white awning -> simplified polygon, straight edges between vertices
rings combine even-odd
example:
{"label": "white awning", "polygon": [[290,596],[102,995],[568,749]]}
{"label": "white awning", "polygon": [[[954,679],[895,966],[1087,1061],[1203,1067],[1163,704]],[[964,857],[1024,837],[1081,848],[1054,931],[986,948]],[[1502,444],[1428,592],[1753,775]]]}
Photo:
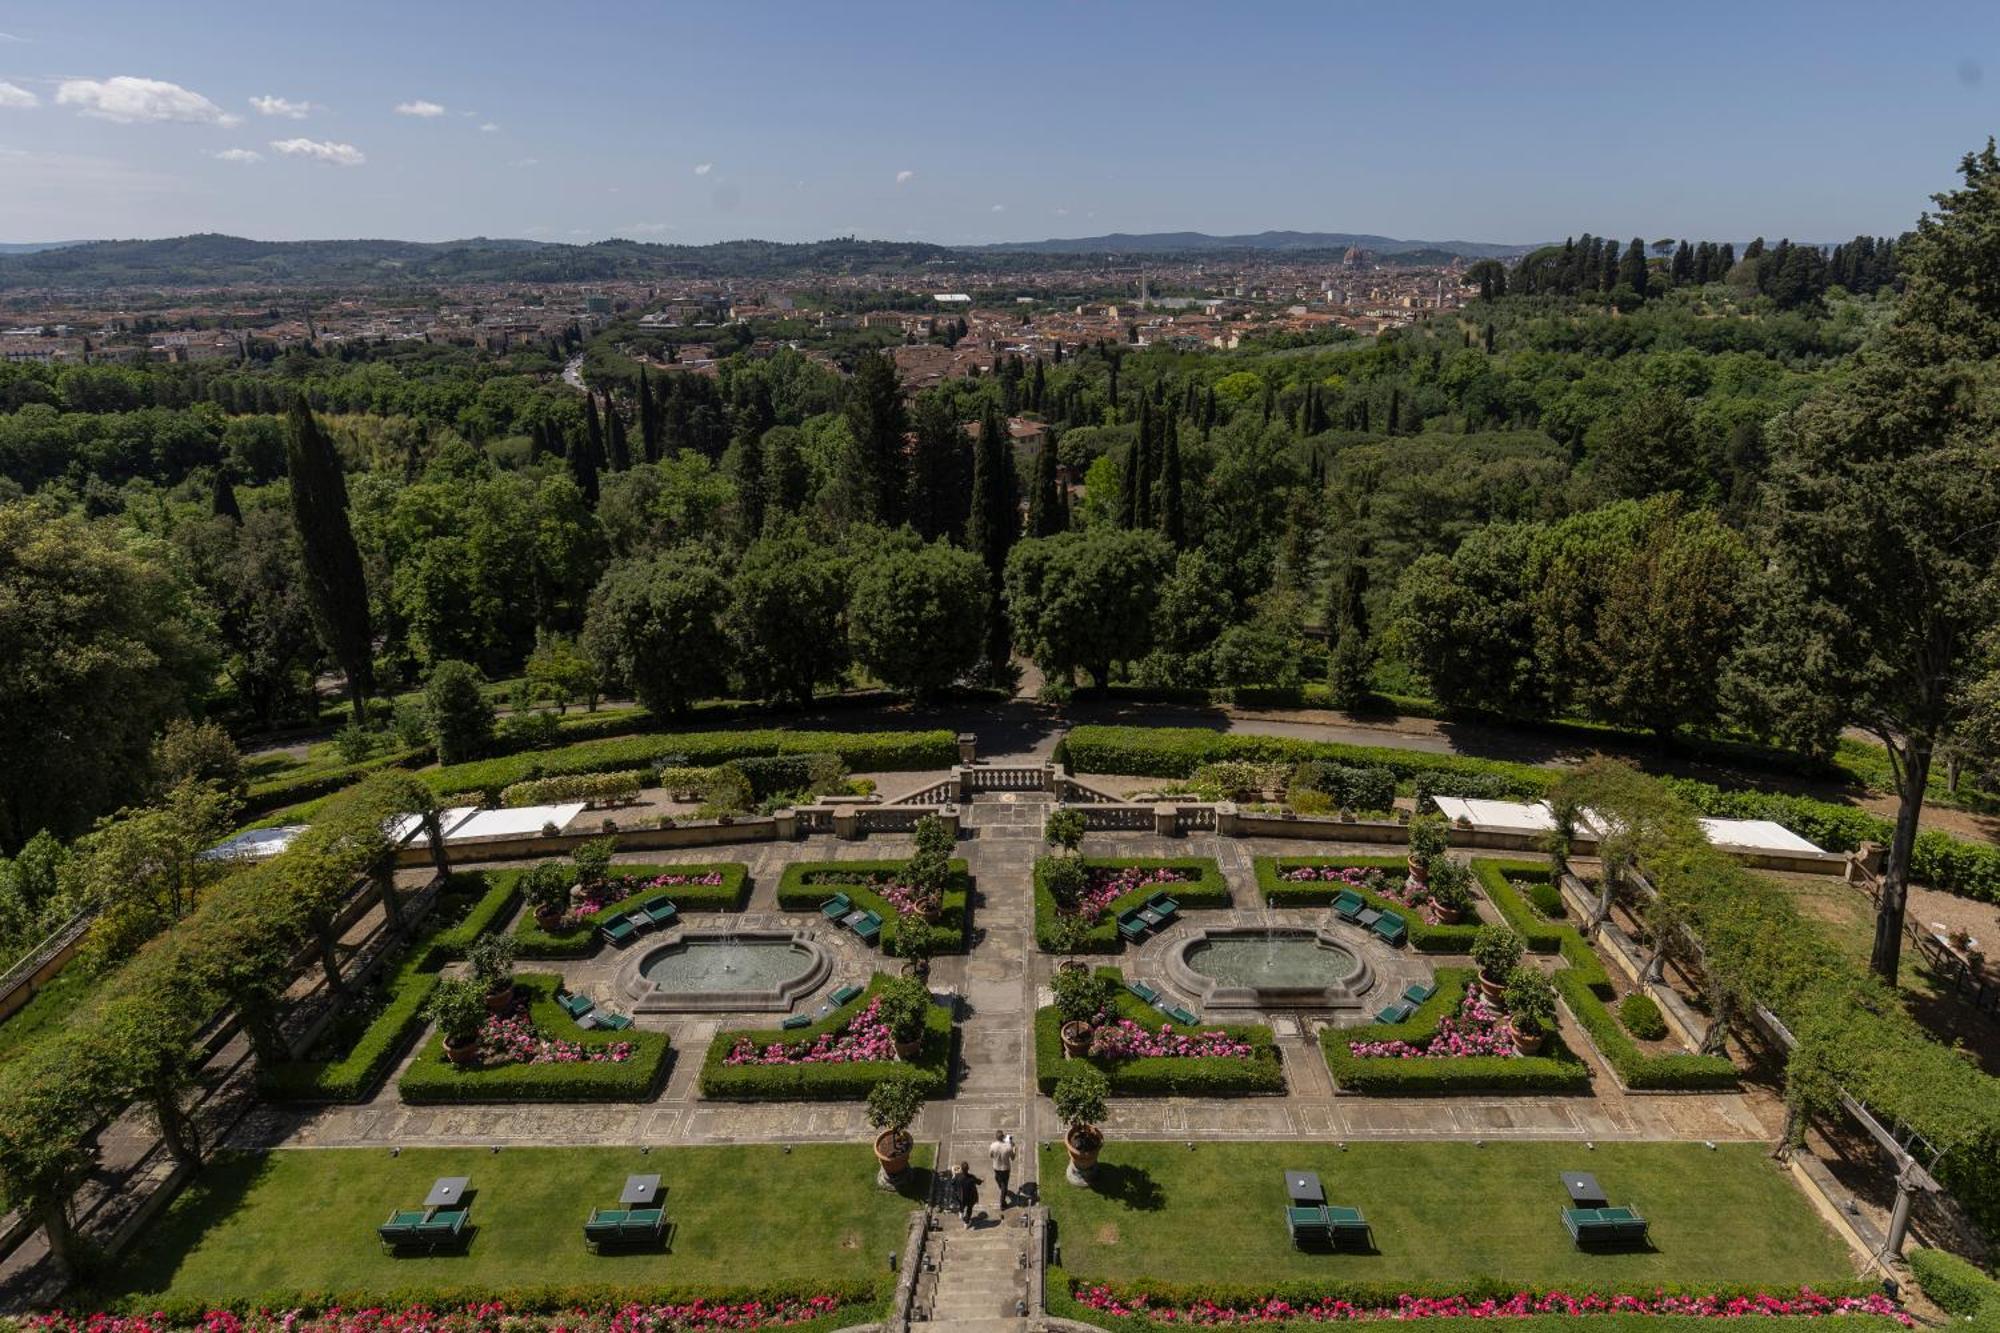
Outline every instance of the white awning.
{"label": "white awning", "polygon": [[249,830],[239,833],[201,854],[203,859],[212,860],[238,859],[249,860],[268,859],[284,851],[309,826],[301,824]]}
{"label": "white awning", "polygon": [[1549,832],[1555,827],[1551,808],[1544,802],[1529,803],[1477,798],[1463,798],[1438,795],[1431,798],[1446,819],[1455,824],[1465,823],[1475,828],[1522,832]]}
{"label": "white awning", "polygon": [[1709,841],[1716,846],[1731,849],[1809,855],[1826,855],[1824,850],[1774,821],[1762,820],[1703,818],[1700,822]]}
{"label": "white awning", "polygon": [[447,825],[446,842],[450,844],[479,839],[532,836],[539,833],[549,823],[562,830],[587,808],[584,802],[475,811],[454,826]]}
{"label": "white awning", "polygon": [[[411,813],[398,816],[389,827],[388,832],[393,844],[398,846],[407,845],[421,847],[429,847],[429,836],[422,831],[422,815]],[[448,843],[451,839],[453,832],[464,820],[476,812],[477,807],[453,807],[439,812],[439,823]]]}

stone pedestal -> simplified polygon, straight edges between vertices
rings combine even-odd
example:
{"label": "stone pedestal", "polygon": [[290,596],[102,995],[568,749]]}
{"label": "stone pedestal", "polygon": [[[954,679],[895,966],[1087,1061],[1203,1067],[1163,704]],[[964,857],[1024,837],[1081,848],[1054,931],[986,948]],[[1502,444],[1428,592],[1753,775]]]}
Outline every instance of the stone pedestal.
{"label": "stone pedestal", "polygon": [[976,757],[977,737],[975,733],[966,732],[957,734],[956,740],[960,764],[969,765],[975,763]]}
{"label": "stone pedestal", "polygon": [[1153,807],[1154,821],[1154,832],[1157,836],[1168,837],[1175,835],[1178,806],[1171,804],[1160,804]]}
{"label": "stone pedestal", "polygon": [[798,817],[796,809],[787,807],[773,813],[775,840],[785,841],[794,840],[798,835],[797,831]]}
{"label": "stone pedestal", "polygon": [[857,840],[862,837],[860,808],[853,806],[835,806],[832,811],[834,832],[837,837],[847,840]]}
{"label": "stone pedestal", "polygon": [[1239,809],[1235,803],[1225,801],[1216,804],[1217,832],[1220,837],[1241,837]]}

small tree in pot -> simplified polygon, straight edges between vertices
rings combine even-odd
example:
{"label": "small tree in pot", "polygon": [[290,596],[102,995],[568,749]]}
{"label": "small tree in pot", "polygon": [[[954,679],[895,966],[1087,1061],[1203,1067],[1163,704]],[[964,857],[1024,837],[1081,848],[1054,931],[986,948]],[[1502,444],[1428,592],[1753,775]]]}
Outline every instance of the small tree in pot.
{"label": "small tree in pot", "polygon": [[571,857],[574,874],[574,897],[579,899],[600,888],[608,881],[615,840],[607,836],[587,841],[576,848]]}
{"label": "small tree in pot", "polygon": [[915,1082],[899,1078],[880,1082],[870,1089],[866,1100],[868,1121],[878,1132],[874,1142],[874,1150],[878,1163],[878,1184],[889,1189],[908,1171],[913,1141],[908,1129],[922,1110],[923,1094]]}
{"label": "small tree in pot", "polygon": [[898,914],[886,942],[887,952],[906,961],[906,975],[921,981],[928,977],[931,961],[940,946],[939,930],[916,913]]}
{"label": "small tree in pot", "polygon": [[950,855],[953,849],[953,837],[947,824],[936,815],[925,815],[918,820],[914,828],[914,852],[904,868],[904,880],[910,890],[918,912],[927,921],[935,921],[941,909],[942,898],[950,879]]}
{"label": "small tree in pot", "polygon": [[1428,883],[1433,861],[1445,853],[1449,845],[1449,825],[1440,814],[1424,814],[1411,819],[1409,829],[1407,863],[1409,880],[1415,885],[1424,885]]}
{"label": "small tree in pot", "polygon": [[494,1014],[505,1012],[513,1004],[514,992],[512,966],[517,952],[517,941],[511,934],[489,933],[475,939],[467,955],[474,981],[483,986],[485,1007]]}
{"label": "small tree in pot", "polygon": [[[920,1050],[925,1032],[925,1021],[931,1005],[931,994],[922,983],[910,977],[897,977],[883,982],[876,992],[877,1015],[891,1031],[899,1058],[909,1060]],[[907,923],[925,929],[921,923]]]}
{"label": "small tree in pot", "polygon": [[1434,924],[1445,925],[1457,923],[1473,910],[1472,873],[1468,865],[1441,854],[1431,862],[1428,884],[1428,912]]}
{"label": "small tree in pot", "polygon": [[1522,1054],[1531,1054],[1540,1050],[1547,1036],[1556,1026],[1556,993],[1550,979],[1537,968],[1517,965],[1509,975],[1503,999],[1516,1047]]}
{"label": "small tree in pot", "polygon": [[1479,984],[1489,999],[1499,1000],[1504,992],[1508,978],[1519,964],[1525,951],[1522,938],[1507,926],[1487,925],[1480,928],[1475,935],[1471,952],[1479,970]]}
{"label": "small tree in pot", "polygon": [[1068,1178],[1073,1185],[1089,1186],[1104,1139],[1099,1125],[1108,1117],[1109,1081],[1101,1071],[1089,1064],[1070,1069],[1056,1084],[1051,1096],[1057,1113],[1065,1126],[1065,1145],[1069,1158]]}
{"label": "small tree in pot", "polygon": [[437,1024],[444,1037],[444,1051],[447,1059],[458,1066],[476,1062],[481,1028],[487,1016],[486,994],[478,982],[467,978],[445,978],[438,983],[426,1004],[425,1015]]}
{"label": "small tree in pot", "polygon": [[1050,845],[1071,856],[1077,855],[1086,830],[1085,817],[1081,811],[1067,806],[1051,811],[1045,822],[1045,838]]}
{"label": "small tree in pot", "polygon": [[552,933],[562,927],[564,915],[570,904],[571,871],[556,861],[543,861],[532,867],[523,877],[522,890],[538,928]]}
{"label": "small tree in pot", "polygon": [[1052,979],[1055,1006],[1062,1021],[1061,1034],[1065,1055],[1072,1057],[1084,1055],[1089,1049],[1092,1030],[1100,1015],[1108,1011],[1114,999],[1114,982],[1086,967],[1059,968]]}

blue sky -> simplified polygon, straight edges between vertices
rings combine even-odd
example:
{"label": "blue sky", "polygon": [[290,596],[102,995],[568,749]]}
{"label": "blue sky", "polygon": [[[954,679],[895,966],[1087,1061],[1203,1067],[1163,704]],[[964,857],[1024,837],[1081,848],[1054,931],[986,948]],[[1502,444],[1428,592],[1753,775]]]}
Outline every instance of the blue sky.
{"label": "blue sky", "polygon": [[790,241],[843,234],[961,243],[1120,231],[1309,229],[1526,243],[1576,233],[1835,239],[1906,228],[1964,153],[2000,127],[2000,5],[1619,4],[1171,3],[590,3],[146,0],[0,0],[0,241],[171,235],[206,229],[273,239],[362,235],[431,240],[479,234],[583,240],[612,236],[697,242],[748,235]]}

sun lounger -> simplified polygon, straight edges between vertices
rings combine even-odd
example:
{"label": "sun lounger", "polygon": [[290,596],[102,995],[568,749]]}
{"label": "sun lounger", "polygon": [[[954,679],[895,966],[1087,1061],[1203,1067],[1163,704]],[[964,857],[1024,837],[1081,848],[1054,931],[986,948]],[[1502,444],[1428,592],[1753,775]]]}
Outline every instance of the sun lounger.
{"label": "sun lounger", "polygon": [[584,1235],[588,1246],[594,1251],[610,1246],[656,1243],[663,1233],[665,1224],[664,1212],[661,1208],[621,1209],[594,1209],[584,1224]]}
{"label": "sun lounger", "polygon": [[827,920],[838,923],[854,910],[853,904],[844,893],[838,893],[821,904],[820,911]]}
{"label": "sun lounger", "polygon": [[1414,1012],[1414,1007],[1406,1001],[1399,1000],[1384,1007],[1375,1014],[1374,1022],[1384,1024],[1395,1024],[1405,1022]]}
{"label": "sun lounger", "polygon": [[864,941],[874,945],[879,938],[883,923],[882,918],[873,911],[864,911],[850,916],[847,923],[852,931]]}
{"label": "sun lounger", "polygon": [[1413,1006],[1422,1004],[1433,996],[1436,992],[1436,987],[1434,983],[1413,983],[1403,992],[1402,999]]}
{"label": "sun lounger", "polygon": [[1648,1228],[1645,1219],[1629,1207],[1585,1208],[1566,1208],[1561,1209],[1564,1225],[1578,1248],[1625,1246],[1640,1246],[1648,1243]]}
{"label": "sun lounger", "polygon": [[629,1029],[634,1025],[631,1017],[601,1008],[594,1011],[590,1016],[593,1027],[608,1031],[623,1031]]}
{"label": "sun lounger", "polygon": [[1366,908],[1367,902],[1361,895],[1351,889],[1343,889],[1334,899],[1331,904],[1331,910],[1341,919],[1352,922],[1360,912]]}
{"label": "sun lounger", "polygon": [[1401,945],[1407,937],[1407,926],[1404,918],[1395,912],[1383,911],[1371,927],[1372,932],[1391,945]]}
{"label": "sun lounger", "polygon": [[607,942],[614,945],[623,945],[636,937],[640,930],[640,924],[626,914],[609,919],[600,925],[599,932],[602,938]]}
{"label": "sun lounger", "polygon": [[1143,981],[1126,982],[1127,991],[1143,1002],[1150,1005],[1156,1003],[1159,998],[1159,993],[1157,989]]}
{"label": "sun lounger", "polygon": [[568,992],[558,996],[558,1002],[572,1019],[580,1021],[594,1009],[594,1003],[590,998],[575,992]]}
{"label": "sun lounger", "polygon": [[1322,1206],[1295,1206],[1286,1207],[1285,1215],[1292,1242],[1296,1248],[1304,1248],[1309,1245],[1331,1245],[1331,1226],[1327,1216],[1327,1210]]}
{"label": "sun lounger", "polygon": [[418,1249],[432,1251],[462,1239],[470,1209],[462,1208],[423,1210],[397,1210],[389,1220],[377,1228],[379,1238],[387,1249],[394,1251]]}
{"label": "sun lounger", "polygon": [[830,998],[831,1002],[836,1008],[846,1004],[860,997],[864,991],[864,986],[850,984],[838,988]]}
{"label": "sun lounger", "polygon": [[1169,1019],[1183,1026],[1193,1026],[1199,1021],[1196,1015],[1190,1011],[1177,1005],[1163,1004],[1155,1004],[1157,1008]]}
{"label": "sun lounger", "polygon": [[1338,1246],[1345,1241],[1372,1248],[1372,1230],[1359,1209],[1343,1206],[1329,1205],[1325,1207],[1331,1244]]}
{"label": "sun lounger", "polygon": [[796,1030],[810,1026],[814,1020],[812,1014],[797,1014],[785,1018],[780,1025],[782,1030]]}
{"label": "sun lounger", "polygon": [[641,904],[631,912],[631,916],[643,918],[647,924],[655,928],[664,928],[674,923],[678,916],[677,906],[665,896],[659,896]]}

